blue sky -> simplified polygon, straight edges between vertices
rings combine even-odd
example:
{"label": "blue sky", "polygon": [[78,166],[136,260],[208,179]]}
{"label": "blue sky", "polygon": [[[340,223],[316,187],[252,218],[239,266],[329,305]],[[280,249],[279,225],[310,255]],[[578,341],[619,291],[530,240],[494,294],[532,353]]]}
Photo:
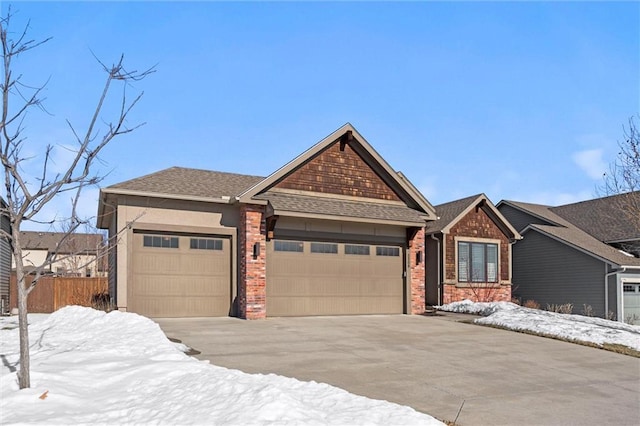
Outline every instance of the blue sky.
{"label": "blue sky", "polygon": [[[72,142],[64,119],[83,129],[97,100],[104,78],[91,50],[104,62],[114,62],[123,52],[129,68],[139,70],[157,64],[156,73],[127,89],[129,94],[144,90],[144,97],[131,116],[130,123],[147,122],[145,126],[111,143],[102,156],[101,172],[110,172],[103,185],[113,184],[175,165],[266,176],[348,121],[352,124],[395,169],[403,171],[434,205],[484,191],[496,203],[502,199],[559,204],[594,198],[603,173],[615,157],[625,122],[640,111],[640,2],[458,2],[356,3],[88,2],[14,2],[14,31],[30,19],[32,38],[54,38],[17,64],[27,83],[38,85],[49,79],[45,105],[51,115],[32,110],[26,128],[32,153],[38,154],[46,142],[65,146]],[[82,204],[85,215],[95,215],[98,190],[88,192]],[[45,212],[50,215],[67,204],[63,198]],[[64,166],[65,150],[59,150],[57,165]],[[5,13],[10,2],[1,1],[0,8]]]}

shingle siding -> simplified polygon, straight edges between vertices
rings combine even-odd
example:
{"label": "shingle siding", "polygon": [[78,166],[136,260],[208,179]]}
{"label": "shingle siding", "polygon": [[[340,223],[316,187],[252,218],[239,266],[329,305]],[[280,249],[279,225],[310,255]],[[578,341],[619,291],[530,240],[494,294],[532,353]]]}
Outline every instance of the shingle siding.
{"label": "shingle siding", "polygon": [[513,247],[513,296],[521,298],[522,302],[528,300],[535,300],[544,308],[549,304],[559,304],[570,303],[574,305],[573,313],[582,314],[583,305],[590,305],[593,309],[596,316],[605,317],[604,286],[605,263],[535,231],[529,231],[524,235],[524,239],[516,243]]}

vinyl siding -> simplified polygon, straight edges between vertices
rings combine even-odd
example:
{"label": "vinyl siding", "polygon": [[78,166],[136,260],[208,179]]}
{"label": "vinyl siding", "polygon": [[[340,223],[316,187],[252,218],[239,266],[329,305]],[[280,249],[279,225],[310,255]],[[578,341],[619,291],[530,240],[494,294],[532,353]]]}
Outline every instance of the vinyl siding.
{"label": "vinyl siding", "polygon": [[513,296],[521,298],[522,302],[528,300],[535,300],[544,308],[549,304],[559,304],[570,303],[574,305],[573,313],[582,314],[583,304],[591,305],[596,316],[604,317],[604,285],[605,263],[533,230],[526,233],[523,240],[516,243],[513,247]]}
{"label": "vinyl siding", "polygon": [[530,224],[535,224],[550,225],[551,223],[543,220],[535,216],[531,215],[507,205],[502,204],[498,209],[502,215],[506,218],[517,231],[520,232]]}

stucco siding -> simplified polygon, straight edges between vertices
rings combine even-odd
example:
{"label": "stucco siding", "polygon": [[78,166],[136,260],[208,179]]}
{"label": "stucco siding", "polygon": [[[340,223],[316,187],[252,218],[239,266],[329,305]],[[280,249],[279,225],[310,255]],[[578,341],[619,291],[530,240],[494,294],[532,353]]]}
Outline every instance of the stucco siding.
{"label": "stucco siding", "polygon": [[601,261],[535,231],[531,230],[525,234],[523,239],[515,244],[513,248],[513,295],[520,298],[524,302],[528,300],[535,300],[544,308],[549,304],[561,304],[570,303],[574,305],[573,313],[582,313],[583,305],[589,305],[593,308],[595,316],[605,316],[604,307],[604,286],[605,264]]}
{"label": "stucco siding", "polygon": [[[236,226],[239,222],[239,213],[237,207],[231,205],[185,201],[154,199],[147,199],[139,197],[123,196],[118,201],[117,220],[115,228],[110,230],[110,238],[118,232],[117,243],[117,249],[112,254],[113,260],[116,264],[116,277],[115,288],[116,302],[119,309],[126,310],[128,303],[128,283],[131,279],[131,261],[133,242],[133,229],[155,231],[185,233],[221,234],[228,235],[232,238],[232,247],[238,247],[235,241],[236,235]],[[233,283],[237,275],[236,253],[233,260]]]}

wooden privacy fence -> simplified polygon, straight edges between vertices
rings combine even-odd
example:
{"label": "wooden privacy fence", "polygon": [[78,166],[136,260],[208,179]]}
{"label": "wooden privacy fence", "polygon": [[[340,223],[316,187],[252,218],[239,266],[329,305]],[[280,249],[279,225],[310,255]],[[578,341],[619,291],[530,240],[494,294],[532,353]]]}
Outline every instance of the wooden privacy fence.
{"label": "wooden privacy fence", "polygon": [[[51,313],[62,307],[69,305],[92,306],[92,299],[95,295],[100,294],[108,293],[108,281],[106,277],[56,277],[46,276],[41,277],[33,291],[29,294],[27,302],[28,311],[32,313]],[[16,274],[12,272],[10,287],[10,308],[17,308],[17,297]]]}

